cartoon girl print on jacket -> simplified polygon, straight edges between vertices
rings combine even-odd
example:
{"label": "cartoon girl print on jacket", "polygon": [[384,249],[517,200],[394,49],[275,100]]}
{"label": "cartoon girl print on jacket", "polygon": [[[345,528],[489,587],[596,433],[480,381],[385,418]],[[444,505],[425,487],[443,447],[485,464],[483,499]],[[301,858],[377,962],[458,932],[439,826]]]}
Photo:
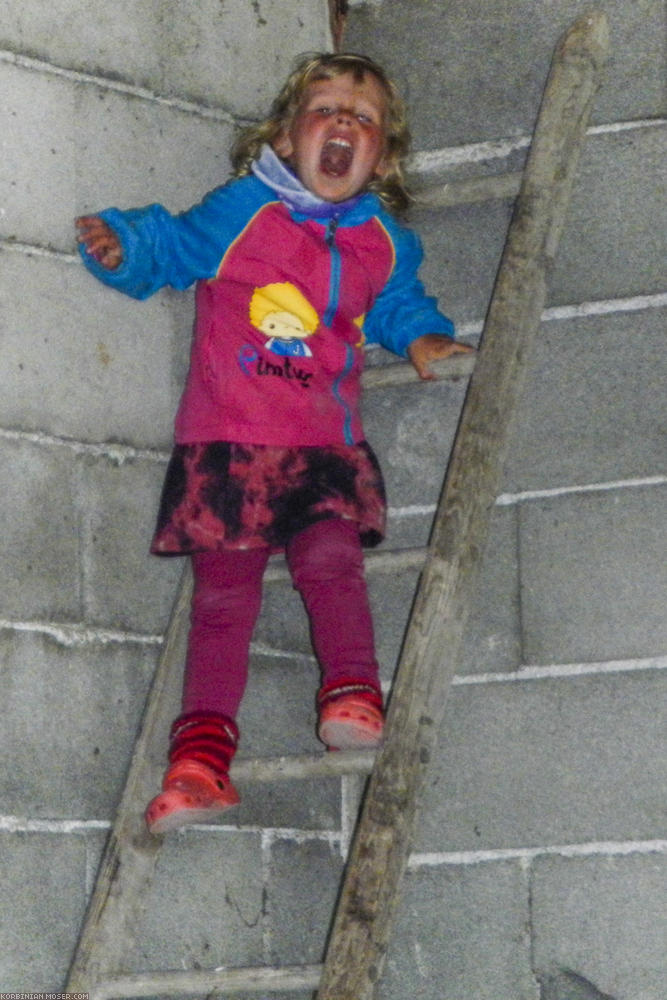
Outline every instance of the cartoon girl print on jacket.
{"label": "cartoon girl print on jacket", "polygon": [[312,352],[305,340],[315,332],[319,324],[319,318],[315,310],[296,287],[288,282],[270,284],[255,290],[250,303],[250,322],[269,338],[266,346],[272,353],[283,356],[302,357],[312,357]]}

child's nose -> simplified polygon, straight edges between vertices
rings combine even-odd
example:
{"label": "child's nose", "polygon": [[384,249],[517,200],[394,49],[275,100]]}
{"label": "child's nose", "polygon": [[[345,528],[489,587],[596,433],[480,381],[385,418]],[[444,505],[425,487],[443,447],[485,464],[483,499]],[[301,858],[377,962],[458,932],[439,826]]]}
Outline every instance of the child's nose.
{"label": "child's nose", "polygon": [[340,122],[344,122],[349,124],[353,121],[354,117],[354,113],[350,109],[344,108],[337,108],[337,120]]}

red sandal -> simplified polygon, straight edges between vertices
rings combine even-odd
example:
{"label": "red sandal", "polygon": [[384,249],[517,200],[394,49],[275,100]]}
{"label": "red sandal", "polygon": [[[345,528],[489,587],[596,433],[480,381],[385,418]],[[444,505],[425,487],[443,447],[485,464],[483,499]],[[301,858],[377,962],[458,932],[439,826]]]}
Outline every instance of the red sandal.
{"label": "red sandal", "polygon": [[379,746],[382,740],[384,724],[381,693],[371,685],[351,683],[339,684],[331,689],[325,689],[319,693],[319,716],[318,737],[331,750],[373,749]]}
{"label": "red sandal", "polygon": [[163,783],[163,791],[150,802],[144,814],[150,834],[162,834],[188,824],[208,821],[218,813],[240,803],[239,794],[229,778],[218,774],[205,764],[195,760],[181,759],[167,770]]}
{"label": "red sandal", "polygon": [[229,766],[237,748],[239,735],[235,722],[227,716],[211,712],[193,712],[181,716],[174,721],[170,733],[169,766],[162,784],[162,791],[149,804],[144,815],[150,832],[160,834],[191,823],[208,821],[218,813],[237,804],[241,800],[229,777]]}

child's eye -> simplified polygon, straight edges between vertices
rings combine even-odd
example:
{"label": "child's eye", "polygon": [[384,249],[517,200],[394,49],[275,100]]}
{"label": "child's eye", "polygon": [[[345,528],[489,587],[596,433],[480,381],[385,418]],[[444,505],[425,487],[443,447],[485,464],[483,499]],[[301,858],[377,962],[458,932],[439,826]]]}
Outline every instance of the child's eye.
{"label": "child's eye", "polygon": [[333,108],[326,106],[322,106],[315,109],[317,114],[324,116],[330,116],[333,112]]}

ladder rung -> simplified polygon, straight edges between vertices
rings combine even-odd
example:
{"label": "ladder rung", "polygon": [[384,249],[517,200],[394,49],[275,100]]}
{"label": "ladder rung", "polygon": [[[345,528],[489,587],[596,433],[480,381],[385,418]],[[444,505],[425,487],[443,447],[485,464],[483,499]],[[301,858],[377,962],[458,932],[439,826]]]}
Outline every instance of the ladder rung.
{"label": "ladder rung", "polygon": [[365,560],[368,568],[376,572],[386,572],[409,568],[422,568],[428,555],[428,549],[424,547],[412,547],[400,549],[372,551],[366,555]]}
{"label": "ladder rung", "polygon": [[[403,362],[393,363],[366,368],[362,376],[362,383],[364,390],[414,383],[420,383],[419,377],[411,364]],[[472,374],[476,360],[476,355],[472,353],[455,354],[447,358],[431,362],[430,367],[439,380],[450,380],[457,381]]]}
{"label": "ladder rung", "polygon": [[[365,564],[367,571],[380,572],[392,572],[403,569],[415,568],[421,569],[425,562],[428,554],[428,549],[424,547],[412,547],[400,549],[372,551],[365,554]],[[268,566],[264,576],[264,582],[274,582],[289,578],[288,570],[283,556],[277,556]]]}
{"label": "ladder rung", "polygon": [[231,765],[231,777],[241,782],[262,782],[319,777],[338,777],[349,774],[363,774],[370,773],[375,759],[375,751],[339,751],[339,752],[303,755],[295,755],[270,758],[238,759]]}
{"label": "ladder rung", "polygon": [[524,172],[518,171],[473,178],[465,180],[425,186],[422,190],[415,190],[415,207],[441,208],[516,197],[519,192]]}
{"label": "ladder rung", "polygon": [[199,994],[215,989],[229,993],[240,992],[251,994],[262,992],[276,993],[291,990],[312,990],[317,988],[321,977],[322,965],[305,965],[280,968],[271,967],[227,968],[204,970],[146,972],[121,976],[97,983],[90,995],[90,1000],[117,1000],[129,998]]}

